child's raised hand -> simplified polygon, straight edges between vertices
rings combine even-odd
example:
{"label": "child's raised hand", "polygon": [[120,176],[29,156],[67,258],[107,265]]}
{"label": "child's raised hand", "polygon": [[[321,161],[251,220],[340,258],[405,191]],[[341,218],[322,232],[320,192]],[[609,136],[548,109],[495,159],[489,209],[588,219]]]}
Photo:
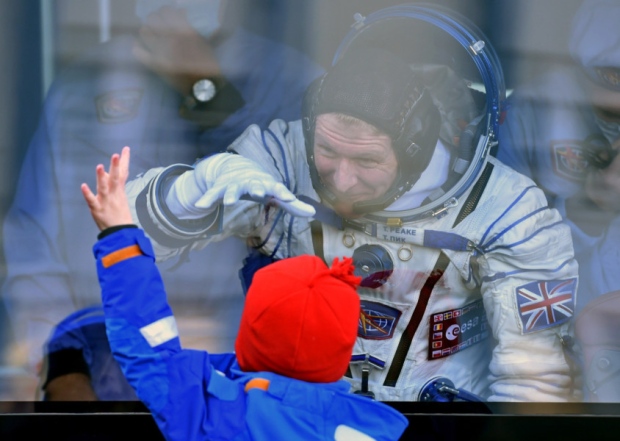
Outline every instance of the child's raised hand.
{"label": "child's raised hand", "polygon": [[121,154],[113,154],[111,158],[109,172],[106,172],[102,164],[97,165],[96,169],[97,185],[97,195],[94,194],[86,183],[81,184],[81,190],[91,212],[92,217],[100,230],[119,225],[129,224],[133,223],[129,206],[125,192],[125,185],[128,176],[130,156],[130,147],[123,147]]}

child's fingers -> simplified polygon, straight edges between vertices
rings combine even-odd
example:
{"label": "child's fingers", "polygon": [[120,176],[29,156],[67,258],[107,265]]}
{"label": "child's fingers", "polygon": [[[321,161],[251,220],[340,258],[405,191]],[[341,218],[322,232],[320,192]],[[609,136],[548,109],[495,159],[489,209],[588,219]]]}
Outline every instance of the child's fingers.
{"label": "child's fingers", "polygon": [[115,189],[118,185],[122,186],[126,181],[128,173],[129,159],[129,147],[124,147],[120,155],[116,154],[112,155],[111,159],[110,168],[110,184],[111,190]]}
{"label": "child's fingers", "polygon": [[91,209],[96,208],[97,203],[97,199],[86,183],[83,183],[80,188],[84,198],[87,204]]}
{"label": "child's fingers", "polygon": [[120,158],[118,154],[112,154],[110,161],[110,166],[109,170],[110,184],[111,189],[114,189],[118,183],[119,177],[119,162]]}
{"label": "child's fingers", "polygon": [[120,178],[123,183],[125,182],[127,178],[129,173],[130,155],[130,147],[126,146],[121,151],[119,166]]}
{"label": "child's fingers", "polygon": [[96,168],[97,184],[97,194],[103,196],[107,195],[108,191],[108,183],[109,177],[108,173],[106,173],[103,165],[99,164]]}

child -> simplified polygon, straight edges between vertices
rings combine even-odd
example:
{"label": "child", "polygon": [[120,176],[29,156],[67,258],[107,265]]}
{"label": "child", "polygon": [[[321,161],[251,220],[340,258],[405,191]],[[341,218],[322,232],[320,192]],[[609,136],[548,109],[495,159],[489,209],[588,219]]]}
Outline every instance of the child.
{"label": "child", "polygon": [[357,332],[360,304],[355,288],[361,279],[353,275],[352,259],[335,260],[330,270],[318,257],[305,255],[280,261],[257,272],[246,298],[234,354],[214,354],[181,348],[176,324],[159,275],[150,241],[133,223],[124,190],[129,164],[129,148],[125,147],[121,154],[112,155],[109,174],[102,165],[97,165],[97,196],[83,183],[82,190],[96,224],[102,230],[94,247],[100,283],[108,337],[114,355],[138,396],[151,411],[161,431],[168,440],[361,440],[397,440],[404,431],[408,420],[387,405],[348,393],[349,384],[339,380],[347,369]]}

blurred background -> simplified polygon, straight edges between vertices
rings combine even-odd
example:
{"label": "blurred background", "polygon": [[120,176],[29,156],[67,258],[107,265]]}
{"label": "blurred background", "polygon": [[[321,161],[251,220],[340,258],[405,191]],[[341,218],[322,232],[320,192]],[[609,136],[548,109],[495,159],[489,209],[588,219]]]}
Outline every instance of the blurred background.
{"label": "blurred background", "polygon": [[[135,12],[135,0],[20,0],[0,2],[0,156],[0,220],[4,219],[14,199],[19,172],[40,119],[44,101],[51,85],[72,63],[98,46],[124,35],[137,35],[141,22]],[[433,2],[451,7],[466,16],[480,27],[494,45],[503,65],[508,90],[549,68],[568,62],[567,39],[570,22],[580,0],[444,0]],[[380,8],[401,3],[390,0],[230,0],[224,19],[225,26],[243,28],[268,39],[282,43],[300,51],[322,67],[329,65],[336,49],[353,22],[353,13],[367,14]],[[0,401],[27,401],[32,400],[38,379],[29,371],[11,362],[12,356],[5,356],[6,360],[0,370]],[[2,308],[0,319],[1,348],[7,351],[15,337],[7,323],[7,310]],[[5,255],[0,257],[0,282],[6,277]],[[95,237],[91,242],[79,244],[90,250]]]}

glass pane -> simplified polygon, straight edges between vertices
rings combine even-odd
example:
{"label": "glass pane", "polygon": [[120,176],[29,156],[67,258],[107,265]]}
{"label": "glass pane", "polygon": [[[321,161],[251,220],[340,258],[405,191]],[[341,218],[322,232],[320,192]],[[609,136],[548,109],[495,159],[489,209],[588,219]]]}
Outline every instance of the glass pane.
{"label": "glass pane", "polygon": [[[138,399],[110,352],[93,249],[99,232],[79,188],[85,182],[95,191],[97,164],[109,167],[111,155],[131,146],[129,195],[135,222],[151,236],[182,346],[216,353],[233,351],[245,301],[249,251],[261,250],[259,264],[323,249],[324,258],[351,257],[364,281],[357,342],[346,378],[354,391],[372,392],[406,414],[425,407],[421,400],[440,401],[453,410],[463,409],[463,397],[485,402],[471,405],[474,413],[615,413],[619,397],[616,301],[618,197],[616,153],[619,144],[620,58],[615,18],[620,14],[614,2],[569,0],[523,1],[452,0],[403,6],[392,0],[316,0],[292,3],[281,0],[89,0],[19,1],[0,5],[0,107],[0,127],[3,133],[0,196],[2,231],[0,327],[0,403],[94,400],[135,403]],[[230,147],[257,162],[296,192],[320,201],[347,219],[340,230],[324,221],[321,246],[313,242],[308,220],[286,214],[272,201],[261,200],[242,214],[227,211],[220,217],[167,195],[177,174]],[[375,126],[395,159],[386,179],[375,178],[382,167],[357,156],[367,133],[360,125],[356,147],[342,156],[365,171],[334,178],[338,139],[320,117],[337,111]],[[357,51],[390,52],[420,84],[417,96],[404,83],[401,94],[372,88],[381,82],[359,74],[360,94],[347,81],[314,83],[337,62],[354,58]],[[270,125],[273,120],[298,121],[306,115],[308,124]],[[421,98],[425,111],[413,117],[413,102]],[[226,233],[220,241],[204,241],[219,228]],[[437,111],[437,134],[426,128],[433,114]],[[252,173],[251,167],[229,183],[240,183]],[[162,186],[141,188],[157,175]],[[360,193],[338,187],[347,179]],[[385,69],[385,76],[400,82],[398,72]],[[148,305],[144,305],[144,327],[150,324]],[[382,117],[398,106],[399,118]],[[169,175],[158,173],[176,163]],[[154,201],[167,201],[158,212]]]}

